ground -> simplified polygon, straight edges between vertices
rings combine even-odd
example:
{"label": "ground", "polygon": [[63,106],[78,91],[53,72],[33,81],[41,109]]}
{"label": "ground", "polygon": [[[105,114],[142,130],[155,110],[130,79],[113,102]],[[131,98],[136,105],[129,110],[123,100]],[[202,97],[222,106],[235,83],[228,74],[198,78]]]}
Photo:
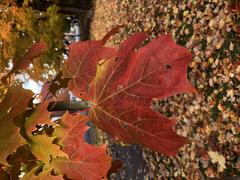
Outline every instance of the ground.
{"label": "ground", "polygon": [[[108,44],[116,44],[120,42],[131,34],[138,31],[147,31],[151,34],[151,38],[154,38],[160,34],[170,34],[177,44],[184,46],[192,53],[193,57],[188,70],[188,78],[197,90],[196,94],[182,94],[153,103],[154,110],[158,111],[170,117],[178,119],[178,123],[175,128],[177,133],[186,137],[189,139],[189,143],[182,147],[176,157],[169,158],[160,154],[155,153],[147,149],[137,148],[139,159],[143,158],[144,165],[141,166],[144,176],[137,179],[157,179],[204,179],[208,177],[214,177],[218,178],[230,176],[240,175],[240,80],[240,18],[239,9],[234,8],[230,1],[210,0],[185,0],[181,1],[167,0],[162,1],[156,0],[96,0],[93,20],[91,28],[91,39],[101,39],[105,33],[118,24],[125,25],[120,32]],[[115,158],[120,148],[114,146],[122,146],[111,141],[109,151]],[[130,162],[125,159],[125,171],[123,170],[117,174],[118,179],[126,177],[126,171],[127,167]]]}

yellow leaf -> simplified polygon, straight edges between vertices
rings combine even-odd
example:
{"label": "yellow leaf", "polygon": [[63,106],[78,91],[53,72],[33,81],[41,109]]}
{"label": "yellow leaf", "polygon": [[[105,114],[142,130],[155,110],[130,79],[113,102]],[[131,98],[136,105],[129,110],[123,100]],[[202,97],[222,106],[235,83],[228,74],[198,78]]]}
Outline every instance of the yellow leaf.
{"label": "yellow leaf", "polygon": [[33,154],[38,160],[42,160],[45,163],[49,163],[51,159],[51,158],[60,157],[67,157],[68,159],[68,155],[62,151],[58,145],[52,143],[55,138],[56,137],[50,137],[43,135],[38,135],[30,137],[32,141],[31,146],[31,150]]}
{"label": "yellow leaf", "polygon": [[229,46],[229,50],[233,51],[234,49],[234,44],[231,42]]}
{"label": "yellow leaf", "polygon": [[222,18],[219,23],[220,28],[223,28],[225,24],[224,20]]}
{"label": "yellow leaf", "polygon": [[218,163],[219,171],[221,172],[226,168],[225,164],[226,162],[225,157],[217,152],[211,151],[208,152],[208,153],[213,163]]}

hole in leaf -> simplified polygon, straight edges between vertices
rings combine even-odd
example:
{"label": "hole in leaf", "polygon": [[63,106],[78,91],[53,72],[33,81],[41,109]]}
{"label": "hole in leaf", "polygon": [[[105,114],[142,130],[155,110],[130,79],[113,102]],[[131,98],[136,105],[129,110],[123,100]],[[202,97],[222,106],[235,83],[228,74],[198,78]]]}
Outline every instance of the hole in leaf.
{"label": "hole in leaf", "polygon": [[167,69],[168,70],[172,68],[173,67],[169,64],[165,64],[164,66],[166,70]]}
{"label": "hole in leaf", "polygon": [[123,86],[122,85],[118,85],[117,88],[117,90],[122,90],[123,88]]}
{"label": "hole in leaf", "polygon": [[127,123],[123,123],[123,128],[127,128],[128,127]]}

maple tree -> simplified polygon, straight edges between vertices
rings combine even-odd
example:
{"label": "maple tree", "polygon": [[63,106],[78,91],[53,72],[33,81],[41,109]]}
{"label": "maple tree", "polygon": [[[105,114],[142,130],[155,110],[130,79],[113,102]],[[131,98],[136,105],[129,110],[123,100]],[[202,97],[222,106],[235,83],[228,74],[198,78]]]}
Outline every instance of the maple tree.
{"label": "maple tree", "polygon": [[[110,135],[113,139],[130,144],[138,144],[168,156],[176,155],[178,149],[187,142],[186,138],[179,135],[173,130],[176,120],[167,118],[151,109],[151,103],[153,99],[160,99],[186,92],[194,92],[195,90],[187,79],[187,67],[191,57],[189,51],[178,45],[167,35],[162,35],[140,48],[141,43],[149,37],[147,33],[137,33],[126,39],[119,47],[105,47],[106,41],[118,31],[119,27],[115,27],[100,40],[96,41],[75,42],[69,46],[69,58],[65,63],[62,71],[53,81],[45,85],[40,96],[41,102],[37,105],[32,103],[33,95],[29,90],[25,90],[19,85],[10,87],[0,104],[0,131],[2,135],[0,139],[0,162],[1,166],[0,177],[7,179],[17,179],[24,173],[23,179],[99,179],[109,177],[109,173],[113,172],[120,167],[121,163],[112,163],[112,158],[106,153],[106,144],[99,146],[91,145],[85,142],[84,135],[88,129],[86,122],[91,121],[94,125]],[[63,92],[57,91],[63,87],[85,102],[83,110],[88,112],[88,116],[84,115],[80,111],[75,113],[65,112],[58,122],[50,119],[53,112],[49,111],[49,105],[55,101],[69,100]],[[40,43],[32,47],[24,56],[23,64],[19,64],[3,77],[5,78],[30,64],[30,59],[41,54],[46,47]]]}
{"label": "maple tree", "polygon": [[[46,11],[41,11],[34,9],[30,6],[30,1],[28,0],[16,1],[18,0],[2,0],[0,3],[0,26],[2,27],[0,30],[0,68],[1,72],[5,71],[6,67],[10,66],[10,64],[16,65],[23,62],[23,56],[27,50],[29,50],[34,42],[46,42],[47,47],[42,56],[35,57],[32,62],[32,68],[27,69],[29,75],[36,79],[41,79],[43,72],[47,72],[53,69],[59,70],[63,60],[62,53],[65,51],[63,41],[64,36],[64,32],[66,29],[66,23],[64,15],[58,12],[59,7],[53,4],[46,9]],[[44,66],[44,64],[48,64],[48,66]]]}

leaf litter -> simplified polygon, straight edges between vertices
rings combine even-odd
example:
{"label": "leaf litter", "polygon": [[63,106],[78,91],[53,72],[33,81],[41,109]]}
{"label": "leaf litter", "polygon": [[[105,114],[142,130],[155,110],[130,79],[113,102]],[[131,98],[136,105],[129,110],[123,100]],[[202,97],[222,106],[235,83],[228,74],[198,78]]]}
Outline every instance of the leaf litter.
{"label": "leaf litter", "polygon": [[[179,120],[175,128],[178,134],[189,138],[189,143],[183,147],[176,157],[167,157],[151,151],[147,149],[143,149],[142,154],[147,166],[143,173],[146,179],[153,178],[204,179],[207,177],[214,177],[218,178],[239,175],[240,163],[240,149],[239,145],[240,141],[240,114],[239,110],[240,84],[239,64],[240,52],[239,42],[240,38],[239,31],[239,12],[231,9],[231,1],[212,0],[202,1],[175,1],[169,0],[165,1],[149,0],[136,1],[128,0],[111,0],[107,1],[99,0],[95,0],[95,10],[91,30],[92,39],[99,39],[114,26],[121,24],[126,25],[117,35],[113,37],[109,44],[115,44],[120,42],[134,32],[139,32],[148,31],[151,35],[150,40],[161,34],[170,34],[178,44],[184,46],[192,53],[193,57],[188,70],[188,77],[198,91],[195,95],[187,94],[178,95],[159,101],[154,102],[152,108],[157,111],[169,117],[173,117]],[[113,141],[109,147],[109,153],[118,157],[119,153]],[[125,170],[121,170],[118,174],[119,178],[125,178],[128,166]],[[99,143],[108,139],[106,136],[102,135],[96,141]]]}

